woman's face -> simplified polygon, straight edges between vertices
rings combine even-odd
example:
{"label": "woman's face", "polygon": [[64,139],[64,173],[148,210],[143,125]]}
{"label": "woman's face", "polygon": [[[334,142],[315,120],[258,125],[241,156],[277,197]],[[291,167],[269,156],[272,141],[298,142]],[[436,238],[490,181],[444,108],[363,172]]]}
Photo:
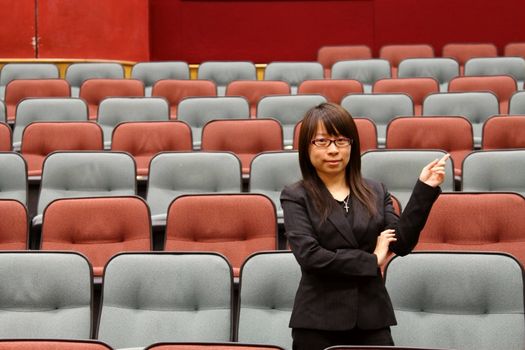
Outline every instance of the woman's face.
{"label": "woman's face", "polygon": [[[315,168],[318,174],[321,179],[335,177],[343,175],[344,177],[345,169],[349,162],[351,153],[351,144],[349,145],[340,147],[336,146],[335,142],[331,142],[327,147],[322,147],[311,143],[309,146],[309,157],[312,164]],[[319,121],[314,137],[311,141],[315,140],[319,141],[323,139],[325,140],[335,140],[339,139],[338,143],[345,143],[341,140],[346,138],[341,135],[329,135],[323,123]]]}

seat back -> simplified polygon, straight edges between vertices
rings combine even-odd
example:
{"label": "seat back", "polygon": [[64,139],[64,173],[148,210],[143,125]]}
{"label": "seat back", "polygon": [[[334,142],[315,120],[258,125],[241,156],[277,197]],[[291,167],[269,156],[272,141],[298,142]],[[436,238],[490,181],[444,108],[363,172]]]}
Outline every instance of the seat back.
{"label": "seat back", "polygon": [[287,349],[292,349],[292,342],[291,333],[288,326],[296,293],[301,276],[301,269],[292,253],[288,252],[257,253],[249,257],[242,266],[239,287],[239,296],[238,341],[243,342],[262,344],[275,344]]}
{"label": "seat back", "polygon": [[523,89],[523,85],[525,80],[525,59],[521,57],[492,57],[490,58],[473,58],[467,61],[465,65],[465,75],[470,76],[502,75],[510,75],[517,81],[518,89]]}
{"label": "seat back", "polygon": [[15,199],[27,206],[28,200],[27,166],[24,159],[20,154],[12,152],[0,152],[0,199]]}
{"label": "seat back", "polygon": [[225,342],[231,340],[232,326],[232,304],[233,284],[231,267],[224,257],[217,254],[207,253],[154,253],[144,254],[124,253],[113,257],[105,268],[102,296],[102,304],[97,338],[116,348],[143,347],[153,343],[172,341],[194,341]]}
{"label": "seat back", "polygon": [[482,150],[500,149],[521,148],[525,148],[525,115],[505,116],[500,116],[496,115],[486,120],[483,126],[482,139]]}
{"label": "seat back", "polygon": [[274,95],[290,95],[291,93],[290,87],[288,83],[283,81],[255,80],[239,80],[230,82],[226,89],[226,96],[242,96],[248,100],[250,107],[250,114],[253,119],[256,115],[258,102],[265,96]]}
{"label": "seat back", "polygon": [[448,82],[454,77],[459,75],[459,66],[458,62],[450,58],[409,58],[411,59],[406,59],[400,62],[398,68],[398,78],[405,78],[428,77],[436,79],[439,83],[441,92],[446,92],[448,88]]}
{"label": "seat back", "polygon": [[7,120],[7,115],[5,103],[4,104],[3,100],[0,100],[0,122],[6,122]]}
{"label": "seat back", "polygon": [[517,91],[511,98],[509,104],[509,114],[514,115],[525,114],[525,91]]}
{"label": "seat back", "polygon": [[371,93],[373,84],[378,80],[391,77],[391,71],[390,64],[387,60],[379,59],[364,59],[366,60],[361,60],[339,61],[332,66],[332,79],[350,79],[357,80],[363,84],[363,89],[365,93]]}
{"label": "seat back", "polygon": [[198,70],[198,79],[205,79],[213,81],[217,86],[217,93],[220,97],[225,95],[226,86],[231,82],[237,80],[256,80],[256,67],[252,62],[234,61],[208,61],[200,64]]}
{"label": "seat back", "polygon": [[55,339],[49,340],[32,340],[22,339],[18,340],[11,339],[7,340],[0,340],[0,350],[73,350],[111,350],[113,349],[103,342],[91,340],[59,340]]}
{"label": "seat back", "polygon": [[504,48],[504,56],[513,57],[521,57],[525,58],[525,43],[521,42],[517,42],[515,43],[508,43]]}
{"label": "seat back", "polygon": [[509,255],[484,253],[429,253],[415,252],[405,257],[392,259],[386,269],[386,284],[396,315],[398,326],[392,328],[392,335],[395,343],[399,346],[414,346],[465,349],[469,350],[502,348],[509,349],[522,349],[525,344],[525,332],[523,270],[520,264]]}
{"label": "seat back", "polygon": [[439,92],[439,82],[433,78],[395,78],[393,79],[382,79],[375,82],[373,86],[373,93],[404,93],[411,97],[414,107],[414,111],[415,115],[421,115],[423,102],[426,97],[430,94]]}
{"label": "seat back", "polygon": [[127,122],[119,123],[113,131],[112,142],[111,146],[113,151],[123,151],[131,154],[134,158],[137,165],[137,176],[147,176],[151,159],[159,152],[172,151],[192,151],[192,146],[191,129],[186,123],[179,121],[150,121],[148,122]]}
{"label": "seat back", "polygon": [[221,350],[285,350],[279,346],[273,345],[250,344],[234,342],[222,343],[212,342],[214,343],[194,342],[196,343],[179,342],[175,343],[169,342],[171,343],[159,343],[148,346],[145,350],[207,350],[205,349]]}
{"label": "seat back", "polygon": [[317,55],[317,61],[323,65],[324,71],[324,78],[331,78],[331,71],[332,67],[337,61],[352,60],[372,59],[372,53],[370,47],[363,45],[344,45],[342,46],[324,46],[319,49]]}
{"label": "seat back", "polygon": [[27,209],[22,203],[16,200],[8,199],[0,199],[0,250],[24,250],[28,248],[29,221]]}
{"label": "seat back", "polygon": [[168,209],[165,246],[165,250],[200,251],[213,251],[223,254],[230,262],[233,267],[234,276],[238,276],[240,267],[247,257],[254,252],[266,250],[273,250],[277,248],[277,229],[275,209],[272,201],[267,197],[257,194],[244,194],[223,194],[189,195],[180,196],[173,201]]}
{"label": "seat back", "polygon": [[7,339],[23,338],[28,339],[89,339],[91,335],[92,307],[92,272],[91,267],[86,258],[77,253],[53,252],[0,252],[0,325],[0,338]]}
{"label": "seat back", "polygon": [[386,45],[381,47],[379,54],[379,58],[389,60],[392,70],[392,77],[395,78],[397,77],[397,70],[400,62],[405,59],[412,58],[434,58],[434,50],[432,46],[424,44],[411,44],[407,45]]}
{"label": "seat back", "polygon": [[264,75],[264,80],[281,80],[286,82],[290,85],[292,94],[296,94],[298,86],[305,80],[322,79],[324,78],[324,73],[323,66],[317,62],[271,62],[266,67]]}
{"label": "seat back", "polygon": [[71,198],[54,200],[46,207],[43,218],[40,250],[71,250],[79,252],[86,256],[92,265],[95,276],[102,276],[104,267],[113,255],[125,251],[148,251],[152,249],[151,222],[149,209],[145,201],[138,197],[99,197],[95,198]]}
{"label": "seat back", "polygon": [[161,61],[159,62],[140,62],[134,65],[131,72],[131,78],[141,80],[145,86],[145,96],[150,97],[152,94],[152,88],[157,81],[167,79],[190,79],[189,67],[186,62],[176,61]]}
{"label": "seat back", "polygon": [[118,63],[101,63],[97,62],[95,63],[74,63],[68,66],[65,75],[66,80],[71,84],[71,95],[78,98],[81,85],[85,80],[92,79],[124,79],[124,69],[122,65]]}
{"label": "seat back", "polygon": [[154,84],[152,91],[152,96],[165,98],[168,102],[170,106],[170,119],[177,119],[177,111],[179,103],[186,97],[194,97],[217,96],[217,90],[214,82],[210,80],[160,80]]}
{"label": "seat back", "polygon": [[12,133],[11,129],[8,124],[4,123],[5,122],[0,122],[0,152],[8,152],[12,150]]}
{"label": "seat back", "polygon": [[363,93],[363,86],[358,80],[343,80],[327,79],[325,80],[308,80],[304,81],[299,85],[298,94],[319,94],[325,97],[330,102],[340,104],[341,100],[347,95],[353,93]]}
{"label": "seat back", "polygon": [[460,67],[460,72],[462,76],[465,63],[471,58],[484,57],[497,57],[497,48],[494,44],[486,43],[453,43],[444,45],[442,52],[442,57],[449,57],[455,59],[459,63]]}
{"label": "seat back", "polygon": [[59,78],[59,71],[56,65],[49,63],[8,63],[3,66],[0,72],[0,100],[3,100],[6,86],[10,82],[17,79],[55,79]]}

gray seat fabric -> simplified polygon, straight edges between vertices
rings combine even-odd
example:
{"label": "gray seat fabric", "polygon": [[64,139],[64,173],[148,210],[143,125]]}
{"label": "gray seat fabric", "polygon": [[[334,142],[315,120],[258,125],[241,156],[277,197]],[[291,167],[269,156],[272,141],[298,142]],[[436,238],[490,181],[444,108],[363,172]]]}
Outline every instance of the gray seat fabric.
{"label": "gray seat fabric", "polygon": [[[446,153],[438,150],[433,151],[419,150],[377,150],[364,153],[361,160],[362,172],[364,178],[369,178],[380,182],[384,184],[389,192],[397,198],[403,209],[407,204],[410,196],[423,167],[435,159],[443,157]],[[448,159],[446,163],[446,176],[445,181],[441,186],[442,191],[454,191],[454,177],[452,160]]]}
{"label": "gray seat fabric", "polygon": [[363,95],[347,95],[341,102],[341,106],[347,110],[353,117],[364,117],[369,118],[376,124],[378,139],[378,147],[384,147],[386,140],[386,129],[389,122],[397,116],[410,116],[414,115],[414,108],[412,100],[408,95],[402,94],[367,94]]}
{"label": "gray seat fabric", "polygon": [[23,132],[26,126],[33,122],[40,121],[88,121],[88,107],[84,100],[76,98],[32,98],[30,99],[25,99],[18,104],[17,111],[17,116],[15,122],[13,134],[13,146],[16,151],[20,149]]}
{"label": "gray seat fabric", "polygon": [[37,209],[37,214],[32,221],[34,225],[41,224],[43,211],[50,202],[58,198],[91,197],[136,195],[136,168],[134,160],[129,154],[122,152],[56,152],[49,155],[44,162],[42,175],[40,192]]}
{"label": "gray seat fabric", "polygon": [[6,108],[5,104],[1,99],[0,101],[0,122],[6,122]]}
{"label": "gray seat fabric", "polygon": [[225,95],[226,86],[231,82],[237,80],[256,80],[256,67],[252,62],[234,61],[208,61],[200,64],[198,71],[198,79],[211,80],[217,85],[217,93],[220,97]]}
{"label": "gray seat fabric", "polygon": [[71,97],[78,97],[81,85],[85,80],[98,78],[117,79],[124,79],[124,68],[119,63],[74,63],[67,67],[65,78],[70,83],[71,89]]}
{"label": "gray seat fabric", "polygon": [[497,98],[493,93],[487,92],[475,92],[453,93],[447,93],[433,94],[426,97],[423,104],[423,116],[437,116],[441,115],[456,116],[464,116],[472,123],[474,139],[474,145],[477,149],[481,146],[482,128],[485,121],[491,116],[499,114],[499,103]]}
{"label": "gray seat fabric", "polygon": [[525,114],[525,91],[519,91],[515,93],[514,93],[511,98],[509,102],[509,114],[512,114],[521,115]]}
{"label": "gray seat fabric", "polygon": [[177,110],[177,119],[188,123],[192,129],[193,145],[195,149],[200,149],[201,143],[202,129],[207,122],[216,119],[243,119],[250,118],[250,109],[248,101],[242,97],[194,97],[183,99],[179,104]]}
{"label": "gray seat fabric", "polygon": [[511,75],[517,82],[519,90],[523,90],[525,78],[525,59],[518,57],[485,57],[483,58],[473,58],[468,60],[465,64],[464,75],[469,76],[501,75]]}
{"label": "gray seat fabric", "polygon": [[496,349],[522,350],[525,345],[525,332],[523,271],[521,265],[510,256],[501,254],[479,253],[422,253],[416,252],[402,258],[395,257],[386,268],[386,286],[389,292],[398,322],[397,326],[392,327],[392,335],[396,346],[433,347],[439,348],[473,350]]}
{"label": "gray seat fabric", "polygon": [[275,205],[276,209],[278,223],[283,223],[283,210],[280,203],[280,196],[281,192],[285,186],[296,182],[302,179],[302,176],[298,159],[298,152],[266,152],[258,155],[252,160],[250,174],[250,181],[249,192],[263,194],[269,197]]}
{"label": "gray seat fabric", "polygon": [[525,149],[510,150],[478,151],[470,154],[464,159],[462,171],[462,191],[499,191],[504,192],[509,191],[519,193],[525,197],[525,157]]}
{"label": "gray seat fabric", "polygon": [[179,196],[186,194],[211,193],[240,193],[242,188],[241,165],[239,160],[234,154],[226,152],[163,152],[153,158],[150,165],[147,194],[146,198],[151,211],[153,226],[165,226],[168,208],[172,201]]}
{"label": "gray seat fabric", "polygon": [[13,152],[0,152],[0,199],[15,199],[27,206],[28,200],[27,166],[25,160],[20,154]]}
{"label": "gray seat fabric", "polygon": [[291,92],[294,96],[297,92],[298,87],[304,80],[311,80],[324,79],[324,70],[322,66],[319,62],[271,62],[266,67],[264,76],[264,80],[279,80],[287,82],[291,88]]}
{"label": "gray seat fabric", "polygon": [[292,349],[291,331],[288,327],[295,296],[301,276],[300,266],[291,252],[266,252],[264,253],[257,253],[248,258],[242,267],[240,278],[240,298],[238,332],[238,341],[246,343],[271,344],[280,346],[286,349]]}
{"label": "gray seat fabric", "polygon": [[23,338],[85,339],[91,338],[91,305],[92,275],[91,268],[86,258],[79,254],[73,253],[23,252],[0,252],[0,338],[8,339]]}
{"label": "gray seat fabric", "polygon": [[367,59],[365,60],[353,60],[336,62],[332,67],[332,79],[354,79],[360,81],[363,85],[364,93],[371,93],[373,84],[378,80],[391,77],[391,69],[389,61],[382,59]]}
{"label": "gray seat fabric", "polygon": [[3,66],[0,72],[0,100],[3,100],[5,96],[5,88],[10,81],[17,79],[48,79],[59,78],[59,71],[56,65],[49,63],[10,63]]}
{"label": "gray seat fabric", "polygon": [[136,121],[168,121],[170,118],[170,113],[169,104],[166,99],[157,97],[143,98],[139,97],[123,98],[117,97],[115,98],[107,98],[102,101],[99,106],[97,123],[101,126],[104,136],[104,147],[108,150],[111,146],[112,134],[115,127],[121,122]]}
{"label": "gray seat fabric", "polygon": [[294,128],[297,123],[302,120],[306,112],[310,109],[318,105],[327,101],[322,95],[300,95],[290,96],[267,96],[262,98],[259,102],[257,108],[257,118],[273,118],[277,120],[282,124],[283,132],[284,148],[291,148],[293,143]]}
{"label": "gray seat fabric", "polygon": [[448,84],[451,79],[459,75],[459,65],[457,61],[451,58],[415,58],[413,59],[406,59],[400,62],[398,69],[398,78],[431,77],[435,79],[439,82],[441,92],[448,92]]}
{"label": "gray seat fabric", "polygon": [[225,258],[217,254],[205,253],[166,253],[138,254],[129,253],[117,255],[109,262],[105,271],[102,295],[102,306],[97,339],[105,342],[115,348],[145,346],[158,342],[177,341],[226,342],[231,340],[232,324],[232,290],[233,280],[231,267]]}
{"label": "gray seat fabric", "polygon": [[141,80],[145,86],[145,97],[151,97],[152,89],[153,85],[159,80],[168,79],[184,80],[190,78],[189,67],[186,62],[176,61],[165,61],[161,62],[139,62],[132,67],[131,78]]}

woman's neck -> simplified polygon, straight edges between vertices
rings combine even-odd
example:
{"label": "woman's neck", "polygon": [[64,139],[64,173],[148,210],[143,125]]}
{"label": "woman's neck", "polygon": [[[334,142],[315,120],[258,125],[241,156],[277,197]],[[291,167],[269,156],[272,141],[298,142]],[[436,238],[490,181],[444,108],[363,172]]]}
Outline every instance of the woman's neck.
{"label": "woman's neck", "polygon": [[335,176],[324,176],[324,174],[318,174],[328,190],[336,200],[343,201],[349,194],[349,187],[346,181],[345,173]]}

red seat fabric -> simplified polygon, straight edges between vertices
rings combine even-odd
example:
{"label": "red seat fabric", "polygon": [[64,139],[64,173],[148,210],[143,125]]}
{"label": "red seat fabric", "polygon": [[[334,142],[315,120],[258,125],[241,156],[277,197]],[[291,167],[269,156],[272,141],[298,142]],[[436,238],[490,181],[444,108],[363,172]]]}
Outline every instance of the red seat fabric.
{"label": "red seat fabric", "polygon": [[430,58],[434,57],[434,50],[431,45],[421,44],[422,45],[414,44],[410,44],[408,45],[386,45],[380,48],[379,58],[388,60],[391,66],[392,78],[397,78],[397,70],[400,62],[405,59],[412,58]]}
{"label": "red seat fabric", "polygon": [[430,94],[435,93],[439,93],[439,82],[432,78],[396,78],[392,79],[382,79],[375,82],[373,88],[373,93],[405,93],[411,97],[414,107],[414,114],[417,116],[422,115],[422,108],[424,99]]}
{"label": "red seat fabric", "polygon": [[340,104],[342,99],[347,95],[353,93],[363,93],[363,86],[358,80],[346,80],[326,79],[324,80],[306,80],[301,83],[298,89],[298,94],[318,94],[322,95],[330,102]]}
{"label": "red seat fabric", "polygon": [[0,340],[0,350],[113,350],[110,346],[100,341],[88,340],[61,340],[55,339],[51,340],[39,340],[17,339],[15,340]]}
{"label": "red seat fabric", "polygon": [[317,56],[317,61],[323,65],[324,71],[324,78],[331,78],[331,69],[334,64],[339,61],[350,60],[372,59],[372,52],[369,46],[361,45],[348,45],[346,46],[324,46],[319,49]]}
{"label": "red seat fabric", "polygon": [[482,141],[482,149],[485,150],[502,149],[525,148],[525,115],[517,115],[507,116],[497,115],[486,120],[483,126]]}
{"label": "red seat fabric", "polygon": [[29,230],[28,215],[26,207],[21,203],[15,200],[9,199],[0,199],[0,250],[23,250],[28,249],[28,234]]}
{"label": "red seat fabric", "polygon": [[11,129],[6,123],[0,122],[0,152],[9,151],[13,150],[12,149],[12,133]]}
{"label": "red seat fabric", "polygon": [[275,95],[288,95],[291,93],[291,89],[288,83],[283,81],[259,80],[254,81],[250,80],[240,80],[229,83],[226,89],[226,96],[240,96],[244,97],[248,100],[250,107],[250,114],[252,118],[256,118],[257,106],[259,100],[266,96]]}
{"label": "red seat fabric", "polygon": [[449,57],[454,59],[459,62],[460,68],[460,74],[463,75],[464,70],[464,66],[467,61],[472,58],[483,57],[497,57],[497,48],[494,44],[486,43],[452,43],[444,46],[442,52],[442,57]]}

